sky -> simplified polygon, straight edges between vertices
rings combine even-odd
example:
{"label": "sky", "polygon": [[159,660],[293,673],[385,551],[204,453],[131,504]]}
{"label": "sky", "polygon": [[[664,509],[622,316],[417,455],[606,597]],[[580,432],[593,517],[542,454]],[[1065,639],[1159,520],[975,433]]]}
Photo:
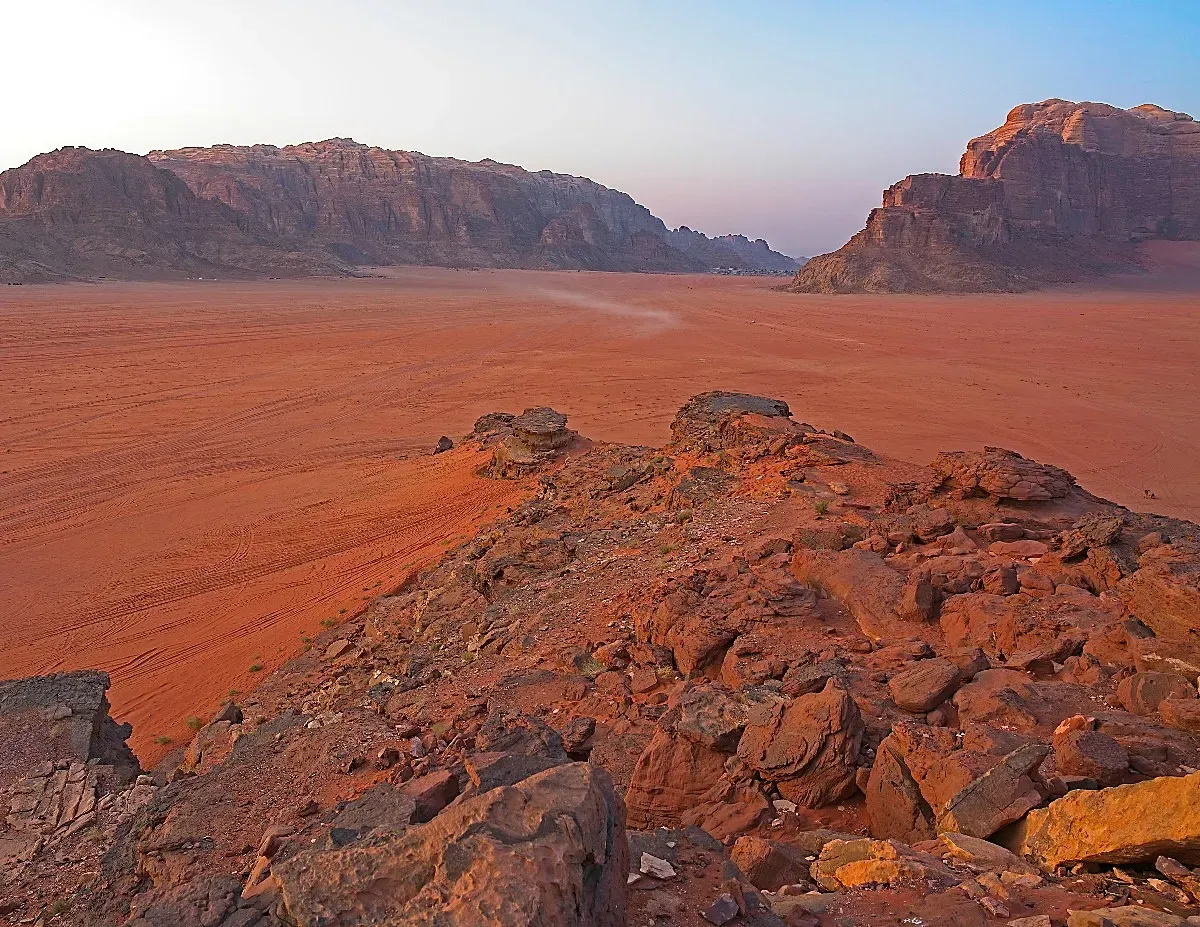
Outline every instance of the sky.
{"label": "sky", "polygon": [[861,227],[884,187],[910,173],[955,170],[967,140],[1000,125],[1013,105],[1054,97],[1133,106],[1147,101],[1200,116],[1200,2],[1021,0],[1002,2],[784,2],[780,0],[570,0],[420,0],[7,0],[0,84],[7,90],[0,139],[0,168],[21,164],[37,153],[70,144],[137,151],[225,142],[289,144],[338,136],[380,146],[583,175],[628,193],[673,226],[684,224],[710,234],[743,233],[797,256],[832,250]]}

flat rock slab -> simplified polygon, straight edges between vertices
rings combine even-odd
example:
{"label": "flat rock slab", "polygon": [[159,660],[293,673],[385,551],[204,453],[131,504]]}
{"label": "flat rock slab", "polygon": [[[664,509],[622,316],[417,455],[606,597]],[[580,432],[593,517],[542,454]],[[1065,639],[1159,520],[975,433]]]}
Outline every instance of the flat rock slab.
{"label": "flat rock slab", "polygon": [[1095,791],[1074,791],[1045,807],[1031,812],[1021,826],[1015,849],[1047,868],[1084,863],[1132,864],[1153,862],[1162,854],[1193,865],[1200,863],[1200,772],[1183,777],[1166,777]]}

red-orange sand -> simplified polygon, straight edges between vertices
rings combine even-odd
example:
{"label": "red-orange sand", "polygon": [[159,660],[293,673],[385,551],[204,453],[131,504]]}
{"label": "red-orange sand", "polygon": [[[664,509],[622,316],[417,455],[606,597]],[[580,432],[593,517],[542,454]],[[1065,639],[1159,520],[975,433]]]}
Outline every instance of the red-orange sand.
{"label": "red-orange sand", "polygon": [[114,714],[135,724],[134,745],[145,760],[188,738],[187,717],[206,717],[230,689],[243,690],[298,649],[323,620],[343,617],[518,500],[522,487],[475,478],[478,460],[461,451],[433,459],[427,455],[441,433],[457,438],[485,411],[549,404],[571,415],[571,425],[592,438],[662,444],[674,411],[690,394],[715,387],[784,397],[800,420],[843,429],[877,451],[923,462],[939,450],[995,443],[1068,468],[1089,489],[1131,506],[1200,520],[1200,246],[1175,244],[1155,248],[1156,272],[1094,286],[1015,296],[801,296],[773,291],[764,279],[493,271],[395,270],[385,279],[0,287],[0,678],[89,666],[112,672]]}

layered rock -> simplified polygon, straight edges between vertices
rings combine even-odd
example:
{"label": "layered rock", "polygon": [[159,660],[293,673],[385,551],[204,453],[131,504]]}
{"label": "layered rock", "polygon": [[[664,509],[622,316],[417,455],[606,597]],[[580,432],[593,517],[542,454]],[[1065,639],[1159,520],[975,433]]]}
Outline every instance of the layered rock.
{"label": "layered rock", "polygon": [[837,252],[816,257],[799,270],[791,288],[805,292],[1019,291],[1135,264],[1134,243],[1154,238],[1200,239],[1200,126],[1188,116],[1148,104],[1125,110],[1103,104],[1051,100],[1014,107],[1003,126],[970,142],[960,162],[960,175],[917,174],[886,189],[881,207],[871,211],[866,227]]}
{"label": "layered rock", "polygon": [[1011,840],[1014,848],[1049,867],[1065,864],[1086,863],[1126,864],[1152,861],[1164,854],[1193,864],[1200,863],[1200,772],[1184,777],[1160,778],[1093,792],[1074,792],[1031,814]]}
{"label": "layered rock", "polygon": [[663,272],[704,272],[728,268],[746,272],[789,273],[799,265],[794,260],[738,235],[712,239],[686,228],[673,231],[629,196],[588,179],[544,171],[534,172],[488,160],[472,162],[367,146],[344,138],[286,147],[229,145],[153,152],[144,157],[117,151],[67,147],[0,174],[0,281],[17,282],[96,277],[309,275],[353,273],[360,265],[422,265]]}
{"label": "layered rock", "polygon": [[33,282],[102,276],[143,277],[169,272],[187,276],[342,273],[347,268],[336,256],[307,249],[286,250],[242,228],[238,213],[226,205],[194,194],[181,179],[144,158],[114,150],[91,151],[85,148],[65,148],[36,157],[23,166],[0,173],[0,282]]}

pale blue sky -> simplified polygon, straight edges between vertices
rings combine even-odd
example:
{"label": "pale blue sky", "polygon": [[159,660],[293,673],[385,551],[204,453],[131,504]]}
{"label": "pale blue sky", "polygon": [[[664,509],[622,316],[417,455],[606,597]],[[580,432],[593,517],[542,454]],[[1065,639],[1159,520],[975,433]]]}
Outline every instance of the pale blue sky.
{"label": "pale blue sky", "polygon": [[782,2],[540,2],[317,0],[51,0],[5,9],[6,47],[0,66],[6,101],[0,167],[64,144],[137,150],[221,142],[285,144],[334,136],[433,154],[498,160],[586,176],[629,193],[673,225],[686,224],[712,234],[739,231],[795,254],[833,249],[858,228],[886,185],[911,172],[954,171],[966,140],[999,125],[1012,105],[1051,97],[1098,100],[1122,106],[1151,102],[1200,116],[1200,2]]}

